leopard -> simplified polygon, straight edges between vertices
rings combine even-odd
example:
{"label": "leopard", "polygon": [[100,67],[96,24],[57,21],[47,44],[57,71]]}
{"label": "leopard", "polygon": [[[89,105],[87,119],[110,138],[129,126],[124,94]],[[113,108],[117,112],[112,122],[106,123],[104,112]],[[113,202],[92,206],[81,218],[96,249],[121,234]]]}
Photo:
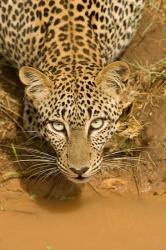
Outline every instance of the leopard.
{"label": "leopard", "polygon": [[0,50],[5,59],[17,69],[20,80],[24,86],[24,103],[23,122],[26,131],[31,131],[32,135],[42,138],[48,143],[54,151],[56,159],[47,174],[53,175],[58,171],[73,183],[85,183],[101,171],[103,159],[103,150],[107,142],[116,134],[119,119],[129,100],[132,92],[129,85],[130,71],[129,64],[118,59],[130,43],[136,32],[142,16],[145,0],[22,0],[0,0]]}

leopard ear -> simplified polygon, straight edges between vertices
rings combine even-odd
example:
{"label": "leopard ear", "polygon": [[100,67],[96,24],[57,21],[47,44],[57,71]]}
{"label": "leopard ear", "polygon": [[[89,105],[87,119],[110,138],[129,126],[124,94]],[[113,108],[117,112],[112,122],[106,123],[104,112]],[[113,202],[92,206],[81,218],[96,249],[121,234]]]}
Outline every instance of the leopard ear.
{"label": "leopard ear", "polygon": [[96,84],[101,86],[103,90],[105,89],[108,94],[109,89],[116,88],[117,90],[123,88],[126,84],[129,78],[130,74],[130,70],[128,64],[124,62],[120,61],[116,61],[108,65],[101,70],[98,75],[96,79]]}
{"label": "leopard ear", "polygon": [[44,98],[49,94],[50,86],[50,81],[48,78],[48,77],[38,70],[37,70],[34,68],[26,66],[25,66],[20,69],[19,74],[20,79],[23,84],[26,85],[26,89],[25,91],[27,95],[30,99],[36,100],[40,100]]}
{"label": "leopard ear", "polygon": [[128,64],[119,60],[108,65],[101,70],[98,75],[96,79],[96,83],[99,88],[100,88],[102,92],[112,97],[118,102],[122,103],[122,109],[126,108],[128,106],[132,103],[134,99],[137,94],[135,90],[133,88],[129,83],[130,70]]}

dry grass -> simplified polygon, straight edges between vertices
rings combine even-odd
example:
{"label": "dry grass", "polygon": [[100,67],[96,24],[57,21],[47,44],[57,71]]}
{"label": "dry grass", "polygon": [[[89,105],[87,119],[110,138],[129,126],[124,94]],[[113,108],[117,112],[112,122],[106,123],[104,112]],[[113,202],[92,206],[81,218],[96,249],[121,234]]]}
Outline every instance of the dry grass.
{"label": "dry grass", "polygon": [[162,22],[166,20],[165,17],[166,19],[166,4],[165,0],[147,0],[146,3],[146,11],[150,13],[153,18],[155,14],[155,19],[156,17],[157,16]]}
{"label": "dry grass", "polygon": [[0,90],[0,115],[1,119],[0,124],[0,135],[1,141],[3,140],[10,139],[14,139],[16,132],[17,127],[22,130],[23,130],[21,125],[19,124],[18,120],[20,117],[20,105],[17,100],[16,100],[9,96],[9,94],[3,90]]}
{"label": "dry grass", "polygon": [[[130,183],[127,191],[134,193],[140,197],[144,193],[148,193],[152,192],[155,196],[159,193],[162,198],[166,187],[165,179],[166,174],[165,163],[166,150],[165,146],[166,138],[166,131],[159,131],[158,125],[162,120],[157,121],[158,117],[153,119],[154,112],[164,112],[162,111],[166,106],[166,57],[152,65],[144,65],[137,62],[131,65],[133,69],[131,81],[137,91],[137,94],[130,108],[130,111],[123,115],[120,125],[119,132],[108,144],[106,148],[106,152],[119,152],[121,160],[116,161],[116,167],[110,162],[110,167],[108,173],[104,175],[104,186],[110,186],[112,182],[112,178],[116,180],[117,178],[121,180],[117,189],[125,182],[126,183],[130,178]],[[155,136],[151,139],[147,134],[147,129],[154,123],[156,123],[156,127],[154,126],[153,134],[159,135],[162,134],[162,138],[158,142]],[[110,171],[112,167],[113,171]],[[125,186],[123,190],[124,193]]]}

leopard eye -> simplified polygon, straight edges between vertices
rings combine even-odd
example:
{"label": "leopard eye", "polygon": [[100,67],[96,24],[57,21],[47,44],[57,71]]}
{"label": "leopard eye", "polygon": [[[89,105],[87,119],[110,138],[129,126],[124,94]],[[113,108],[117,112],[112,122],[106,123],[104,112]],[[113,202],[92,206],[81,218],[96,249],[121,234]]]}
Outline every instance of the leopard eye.
{"label": "leopard eye", "polygon": [[51,123],[52,129],[53,129],[58,132],[61,132],[65,130],[65,126],[62,122],[58,121],[54,121]]}
{"label": "leopard eye", "polygon": [[102,127],[104,124],[104,120],[100,118],[98,118],[94,120],[91,122],[90,128],[94,130],[98,130],[98,129],[102,128]]}

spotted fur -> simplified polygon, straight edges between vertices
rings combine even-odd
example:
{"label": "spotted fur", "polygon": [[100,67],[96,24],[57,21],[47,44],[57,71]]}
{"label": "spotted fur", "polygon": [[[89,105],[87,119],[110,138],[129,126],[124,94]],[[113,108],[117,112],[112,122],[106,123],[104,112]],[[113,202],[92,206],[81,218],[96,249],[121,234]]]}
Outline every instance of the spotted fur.
{"label": "spotted fur", "polygon": [[[61,172],[73,181],[86,181],[100,170],[102,159],[102,150],[105,144],[116,130],[118,119],[124,106],[124,94],[129,73],[129,67],[123,62],[113,62],[127,46],[135,33],[138,22],[140,20],[144,2],[143,0],[80,0],[76,1],[70,0],[0,0],[0,49],[7,60],[18,68],[21,81],[26,85],[25,94],[24,122],[27,130],[34,131],[50,143],[57,153],[57,165]],[[102,128],[93,129],[101,123]],[[56,130],[65,127],[60,131]]]}

